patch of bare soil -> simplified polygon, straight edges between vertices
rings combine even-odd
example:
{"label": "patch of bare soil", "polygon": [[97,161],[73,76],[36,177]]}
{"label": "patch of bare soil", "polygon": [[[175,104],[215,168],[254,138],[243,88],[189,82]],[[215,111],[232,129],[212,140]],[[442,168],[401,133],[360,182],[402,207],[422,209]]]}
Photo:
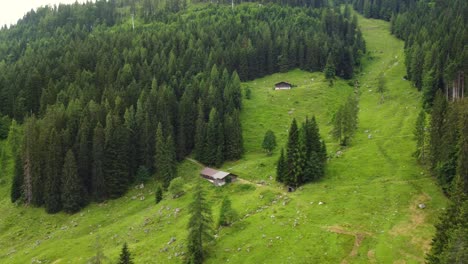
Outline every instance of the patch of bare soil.
{"label": "patch of bare soil", "polygon": [[[411,243],[418,247],[420,247],[424,253],[429,252],[430,248],[431,239],[429,238],[425,239],[414,235],[415,230],[422,226],[427,225],[426,221],[425,223],[427,213],[425,209],[418,208],[418,205],[422,203],[426,203],[431,200],[431,197],[424,193],[415,197],[408,208],[408,212],[410,216],[408,220],[400,223],[394,226],[389,232],[393,236],[411,236]],[[425,259],[415,256],[411,255],[412,258],[414,258],[423,263]],[[408,256],[410,254],[406,252],[401,252],[402,255]]]}
{"label": "patch of bare soil", "polygon": [[376,263],[375,252],[374,250],[369,250],[367,254],[367,256],[370,264],[371,263]]}
{"label": "patch of bare soil", "polygon": [[360,246],[361,246],[362,242],[366,236],[371,236],[372,234],[368,232],[356,231],[350,231],[343,228],[339,226],[333,226],[324,228],[331,232],[341,234],[350,235],[355,237],[354,245],[352,250],[347,257],[342,260],[340,264],[346,264],[348,263],[348,259],[354,258],[357,254]]}

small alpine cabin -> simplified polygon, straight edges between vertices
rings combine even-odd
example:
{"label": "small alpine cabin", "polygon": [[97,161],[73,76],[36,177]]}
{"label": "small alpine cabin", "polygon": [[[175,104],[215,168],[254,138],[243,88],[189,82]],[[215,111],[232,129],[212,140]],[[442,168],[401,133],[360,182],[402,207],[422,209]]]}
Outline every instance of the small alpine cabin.
{"label": "small alpine cabin", "polygon": [[286,82],[280,82],[275,84],[275,90],[288,90],[292,88],[292,85],[290,83]]}
{"label": "small alpine cabin", "polygon": [[232,182],[236,180],[237,176],[233,174],[228,172],[220,171],[207,167],[205,167],[200,173],[201,176],[206,179],[212,183],[216,186],[222,186],[228,183]]}

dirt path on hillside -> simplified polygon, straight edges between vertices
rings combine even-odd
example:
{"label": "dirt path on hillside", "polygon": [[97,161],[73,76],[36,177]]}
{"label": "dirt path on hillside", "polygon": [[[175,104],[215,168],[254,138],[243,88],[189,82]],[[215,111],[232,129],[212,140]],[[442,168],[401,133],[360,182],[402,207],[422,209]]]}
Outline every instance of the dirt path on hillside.
{"label": "dirt path on hillside", "polygon": [[[394,226],[389,232],[392,236],[404,236],[409,234],[413,231],[425,225],[429,225],[426,221],[427,212],[423,209],[418,208],[418,204],[424,204],[431,200],[431,198],[427,193],[423,193],[414,197],[410,204],[408,209],[409,219],[405,221],[399,223]],[[416,247],[420,247],[425,254],[430,251],[431,245],[431,239],[426,239],[412,235],[411,238],[411,243]],[[416,256],[404,251],[399,252],[403,255],[410,256],[413,258],[417,259],[420,263],[424,263],[424,258]]]}
{"label": "dirt path on hillside", "polygon": [[355,239],[353,247],[351,251],[348,256],[344,258],[341,262],[341,264],[347,264],[349,260],[357,256],[358,251],[363,241],[367,236],[371,236],[372,234],[368,232],[358,231],[350,231],[343,228],[339,226],[331,226],[329,227],[325,227],[326,230],[334,233],[347,235],[354,236]]}

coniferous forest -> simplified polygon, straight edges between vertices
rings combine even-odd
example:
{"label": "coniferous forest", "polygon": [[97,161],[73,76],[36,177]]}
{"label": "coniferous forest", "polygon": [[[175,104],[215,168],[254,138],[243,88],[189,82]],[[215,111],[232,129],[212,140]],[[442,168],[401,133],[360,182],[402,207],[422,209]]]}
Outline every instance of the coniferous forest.
{"label": "coniferous forest", "polygon": [[[336,234],[355,236],[353,251],[341,263],[353,262],[356,251],[372,264],[385,260],[389,241],[381,242],[391,236],[392,242],[410,245],[416,241],[422,249],[420,258],[410,251],[391,253],[430,263],[464,263],[468,257],[468,109],[466,81],[468,70],[468,0],[265,0],[261,1],[157,0],[97,0],[93,2],[44,6],[29,12],[14,25],[0,28],[0,188],[7,182],[11,206],[40,207],[43,214],[52,217],[71,217],[93,202],[106,207],[106,201],[123,197],[134,186],[151,185],[152,204],[160,206],[158,217],[144,215],[144,234],[180,225],[177,219],[181,211],[187,239],[178,244],[182,252],[170,251],[170,258],[197,264],[216,256],[213,249],[219,240],[236,249],[240,257],[266,246],[284,254],[292,243],[287,236],[310,242],[309,238],[345,245]],[[193,175],[180,175],[203,166],[244,172],[233,186],[207,190]],[[132,244],[116,239],[121,250],[119,263],[140,263],[138,258],[144,248],[136,237],[127,235]],[[304,251],[320,248],[321,258],[292,258],[298,262],[334,263],[326,256],[329,249],[314,245]],[[423,189],[425,178],[430,178],[442,198],[431,204],[430,192]],[[246,110],[266,113],[255,121],[255,129],[244,127]],[[269,80],[294,81],[292,91],[274,91]],[[433,238],[431,244],[397,233],[417,230]],[[407,130],[406,122],[413,117],[410,135],[396,134],[395,138],[385,137],[384,129]],[[382,27],[397,44],[390,48],[369,31],[384,32]],[[244,228],[260,235],[263,244],[250,244],[253,234],[244,235]],[[226,243],[226,236],[245,235],[250,242],[238,246],[242,238]],[[173,235],[158,252],[166,255],[171,244],[180,242]],[[394,86],[406,83],[411,90],[396,96]],[[254,143],[263,153],[257,154],[253,142],[258,131],[267,132],[262,140]],[[403,116],[393,124],[388,124],[393,117],[381,109],[389,109]],[[95,263],[106,259],[97,240]],[[349,198],[359,201],[354,209],[341,208]],[[236,257],[227,247],[220,254],[224,260]],[[292,201],[296,216],[289,219],[287,205]],[[191,196],[192,200],[186,208],[175,202]],[[21,229],[10,236],[25,244]],[[367,49],[363,34],[372,38],[373,50]],[[213,220],[212,207],[220,208],[218,221]],[[400,227],[409,213],[411,225]],[[311,192],[306,201],[300,195],[303,190]],[[415,192],[423,192],[422,198],[412,201]],[[385,214],[380,207],[390,208],[394,215]],[[169,212],[169,218],[163,219],[163,208]],[[11,171],[11,181],[1,177]],[[387,203],[377,207],[367,201]],[[46,230],[51,240],[58,234]],[[403,153],[414,143],[407,158]],[[177,205],[173,213],[168,200]],[[338,223],[321,223],[328,218]],[[0,221],[2,230],[11,228]],[[276,223],[286,235],[274,229]],[[403,150],[399,140],[407,140]],[[313,98],[300,98],[309,92]],[[351,210],[365,213],[353,216]],[[367,28],[359,28],[365,19]],[[338,192],[344,196],[326,196]],[[400,64],[400,71],[391,72]],[[363,119],[368,127],[359,124]]]}
{"label": "coniferous forest", "polygon": [[[330,57],[338,77],[351,78],[366,48],[356,21],[350,12],[324,6],[318,1],[311,7],[282,7],[270,4],[260,7],[241,6],[233,10],[227,5],[211,5],[205,9],[187,8],[183,1],[167,2],[164,8],[154,6],[156,2],[99,1],[92,3],[44,7],[29,13],[16,25],[9,29],[3,28],[0,32],[0,111],[3,115],[23,123],[23,141],[14,146],[17,150],[15,177],[12,193],[12,201],[21,200],[28,204],[44,206],[50,214],[63,210],[74,213],[90,202],[120,197],[135,179],[138,170],[149,170],[166,188],[176,175],[176,163],[192,152],[199,162],[219,167],[226,160],[238,160],[244,151],[239,113],[242,107],[240,82],[280,71],[287,71],[296,67],[312,71],[322,70]],[[138,19],[136,25],[132,24],[130,13]],[[301,2],[291,6],[304,6]],[[113,31],[118,26],[118,35]]]}

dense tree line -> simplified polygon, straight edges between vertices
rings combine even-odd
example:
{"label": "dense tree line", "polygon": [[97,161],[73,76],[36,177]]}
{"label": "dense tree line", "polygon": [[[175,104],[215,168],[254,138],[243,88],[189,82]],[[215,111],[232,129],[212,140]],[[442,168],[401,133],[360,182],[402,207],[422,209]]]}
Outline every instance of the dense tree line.
{"label": "dense tree line", "polygon": [[350,0],[348,1],[340,1],[343,2],[349,2],[353,4],[353,8],[365,16],[365,17],[383,19],[389,21],[394,14],[405,12],[410,9],[416,5],[417,0]]}
{"label": "dense tree line", "polygon": [[468,54],[466,50],[468,39],[466,32],[468,5],[467,1],[461,0],[441,1],[409,0],[350,0],[353,4],[354,8],[366,17],[380,18],[390,21],[392,33],[405,41],[405,53],[407,77],[418,89],[423,91],[423,100],[425,108],[430,108],[434,100],[437,90],[442,90],[447,99],[454,100],[465,97],[466,91],[466,75],[468,71]]}
{"label": "dense tree line", "polygon": [[450,1],[436,1],[432,3],[425,1],[418,1],[417,6],[406,12],[395,15],[392,19],[392,33],[405,40],[405,47],[407,76],[423,94],[425,107],[430,107],[438,90],[442,90],[447,100],[456,100],[465,96],[466,90],[465,79],[468,72],[468,57],[467,48],[468,38],[467,29],[468,19],[466,15],[468,11],[468,2],[463,0],[452,0]]}
{"label": "dense tree line", "polygon": [[441,216],[440,222],[436,227],[436,235],[433,240],[431,252],[428,256],[429,263],[462,263],[468,255],[468,241],[466,237],[468,230],[468,124],[468,103],[467,99],[456,102],[448,102],[440,90],[436,95],[432,109],[431,118],[428,127],[429,132],[427,144],[427,148],[421,148],[428,152],[428,162],[432,172],[436,177],[443,189],[450,199],[450,203],[448,207]]}
{"label": "dense tree line", "polygon": [[[296,8],[269,4],[264,6],[246,4],[237,6],[234,10],[225,5],[211,5],[193,9],[161,8],[154,11],[161,15],[144,14],[144,5],[156,1],[136,1],[135,5],[126,1],[99,1],[93,3],[41,8],[28,14],[13,27],[0,29],[0,113],[24,122],[24,137],[16,157],[15,179],[12,188],[12,201],[21,200],[28,204],[45,207],[51,213],[61,211],[74,212],[91,201],[100,201],[121,196],[136,179],[136,175],[154,174],[165,189],[176,175],[176,162],[193,152],[198,160],[208,165],[220,165],[226,160],[237,160],[243,154],[242,135],[239,113],[242,107],[241,81],[298,67],[309,70],[322,70],[327,58],[333,59],[337,76],[350,78],[365,48],[356,17],[334,8]],[[135,19],[135,29],[131,24],[131,13]]]}
{"label": "dense tree line", "polygon": [[280,157],[277,163],[277,175],[276,180],[289,186],[293,187],[297,187],[306,183],[318,180],[323,177],[327,156],[325,142],[321,139],[315,117],[311,119],[306,118],[299,129],[295,118],[292,122],[289,131],[288,140],[286,148],[286,154],[282,148]]}

